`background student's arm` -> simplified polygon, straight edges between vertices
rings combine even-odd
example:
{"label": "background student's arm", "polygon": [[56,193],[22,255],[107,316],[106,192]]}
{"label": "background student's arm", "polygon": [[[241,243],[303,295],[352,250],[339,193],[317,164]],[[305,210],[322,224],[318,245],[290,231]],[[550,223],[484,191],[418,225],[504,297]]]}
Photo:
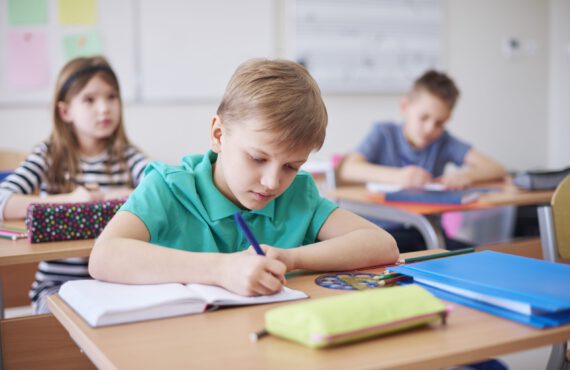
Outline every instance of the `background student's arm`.
{"label": "background student's arm", "polygon": [[429,172],[418,166],[394,167],[378,165],[368,162],[362,154],[356,153],[351,153],[345,158],[339,171],[340,178],[345,181],[356,182],[372,182],[389,183],[399,185],[403,187],[420,187],[433,180]]}
{"label": "background student's arm", "polygon": [[68,194],[64,194],[38,197],[37,193],[42,182],[46,177],[48,166],[48,161],[46,160],[47,150],[46,144],[42,143],[35,148],[22,163],[21,165],[0,184],[0,219],[22,219],[26,216],[26,212],[29,205],[33,203],[47,203],[78,202],[102,199],[102,194],[96,189],[90,191],[82,186],[78,187],[72,192]]}
{"label": "background student's arm", "polygon": [[[150,160],[140,151],[133,146],[131,146],[126,150],[127,164],[128,170],[133,181],[134,188],[141,182],[143,177],[144,171]],[[122,198],[126,197],[130,195],[134,189],[130,187],[120,187],[122,188],[117,188],[106,191],[104,195],[104,199],[111,199]]]}
{"label": "background student's arm", "polygon": [[440,179],[443,185],[450,188],[463,188],[478,182],[497,180],[503,179],[507,173],[505,169],[500,163],[488,156],[472,148],[466,153],[463,166],[458,170],[444,176]]}
{"label": "background student's arm", "polygon": [[148,284],[176,282],[181,283],[200,283],[218,285],[241,295],[264,295],[273,293],[281,289],[287,267],[278,260],[245,252],[228,254],[216,253],[202,253],[183,251],[151,244],[149,231],[143,221],[135,215],[124,210],[116,214],[96,241],[89,260],[89,273],[96,279],[120,283],[139,284]]}
{"label": "background student's arm", "polygon": [[313,244],[291,249],[282,249],[263,246],[266,250],[267,256],[271,256],[281,260],[287,265],[287,270],[304,269],[318,271],[340,271],[393,263],[397,260],[399,253],[395,241],[391,235],[382,229],[357,215],[337,207],[330,215],[321,228],[318,235],[319,242]]}
{"label": "background student's arm", "polygon": [[132,192],[134,189],[130,188],[122,187],[124,188],[113,189],[106,191],[103,195],[104,199],[108,200],[111,199],[123,198],[129,196]]}
{"label": "background student's arm", "polygon": [[3,212],[3,218],[7,220],[14,219],[21,219],[25,218],[28,206],[33,203],[54,203],[77,202],[85,202],[103,199],[103,193],[99,190],[89,190],[82,186],[78,186],[73,192],[65,194],[43,196],[23,194],[13,193],[7,197]]}

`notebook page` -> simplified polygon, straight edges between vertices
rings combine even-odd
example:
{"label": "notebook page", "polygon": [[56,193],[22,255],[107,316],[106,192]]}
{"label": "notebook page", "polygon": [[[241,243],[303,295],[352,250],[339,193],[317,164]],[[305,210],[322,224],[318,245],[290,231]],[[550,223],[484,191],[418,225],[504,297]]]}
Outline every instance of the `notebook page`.
{"label": "notebook page", "polygon": [[285,287],[279,292],[272,295],[248,297],[239,295],[217,286],[201,284],[188,284],[187,288],[203,298],[208,304],[223,305],[248,305],[268,303],[306,298],[309,296],[301,291],[295,290]]}

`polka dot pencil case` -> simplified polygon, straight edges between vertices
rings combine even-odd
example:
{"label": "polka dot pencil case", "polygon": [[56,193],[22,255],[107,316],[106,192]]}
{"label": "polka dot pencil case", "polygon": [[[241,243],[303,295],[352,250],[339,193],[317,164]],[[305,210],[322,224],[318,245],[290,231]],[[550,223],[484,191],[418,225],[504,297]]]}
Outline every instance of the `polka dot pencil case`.
{"label": "polka dot pencil case", "polygon": [[61,203],[31,204],[28,208],[25,222],[28,230],[28,236],[30,243],[35,243],[96,238],[101,232],[108,222],[124,203],[126,199],[115,199],[80,203]]}

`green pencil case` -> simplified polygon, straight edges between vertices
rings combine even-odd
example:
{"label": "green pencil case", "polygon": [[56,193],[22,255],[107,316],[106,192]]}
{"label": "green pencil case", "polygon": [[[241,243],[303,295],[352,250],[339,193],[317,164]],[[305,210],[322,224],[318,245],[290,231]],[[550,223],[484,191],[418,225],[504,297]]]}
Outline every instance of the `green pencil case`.
{"label": "green pencil case", "polygon": [[320,348],[360,340],[371,337],[390,333],[441,320],[444,324],[448,311],[445,304],[421,287],[413,284],[409,285],[356,292],[283,306],[267,311],[265,317],[265,330],[273,335],[291,340],[312,348]]}

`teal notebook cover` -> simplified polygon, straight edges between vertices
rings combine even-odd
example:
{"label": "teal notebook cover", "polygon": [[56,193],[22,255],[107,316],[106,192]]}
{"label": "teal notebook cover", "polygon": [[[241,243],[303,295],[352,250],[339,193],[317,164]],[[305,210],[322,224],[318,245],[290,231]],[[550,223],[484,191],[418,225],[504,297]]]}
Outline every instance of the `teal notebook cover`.
{"label": "teal notebook cover", "polygon": [[396,192],[386,193],[385,198],[386,201],[401,202],[423,203],[438,204],[466,204],[474,201],[478,199],[483,192],[478,189],[454,190],[436,190],[414,189],[405,189]]}
{"label": "teal notebook cover", "polygon": [[561,264],[491,251],[479,252],[394,267],[389,270],[412,276],[414,281],[428,288],[441,298],[447,299],[530,325],[538,327],[556,326],[570,322],[570,265]]}

